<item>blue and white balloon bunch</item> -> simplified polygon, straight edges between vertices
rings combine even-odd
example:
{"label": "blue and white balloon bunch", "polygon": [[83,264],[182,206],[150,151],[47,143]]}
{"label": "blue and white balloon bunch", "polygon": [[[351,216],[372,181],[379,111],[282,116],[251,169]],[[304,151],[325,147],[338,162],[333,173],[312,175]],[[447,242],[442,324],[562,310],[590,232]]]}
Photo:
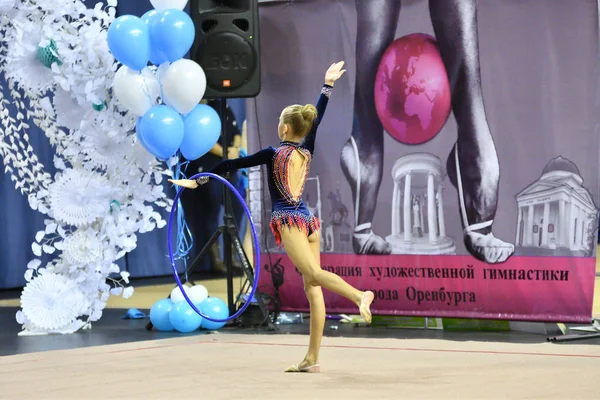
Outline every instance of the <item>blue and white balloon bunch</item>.
{"label": "blue and white balloon bunch", "polygon": [[[205,154],[217,143],[221,130],[221,122],[218,114],[211,106],[200,104],[206,89],[206,77],[202,67],[192,60],[182,58],[191,50],[195,36],[194,22],[184,10],[188,0],[150,0],[154,8],[139,18],[132,15],[125,15],[118,18],[109,27],[107,38],[110,51],[122,65],[115,75],[113,86],[114,95],[127,110],[138,116],[136,129],[138,139],[145,149],[159,159],[166,160],[180,150],[185,159],[194,160]],[[157,68],[149,68],[149,62]]]}
{"label": "blue and white balloon bunch", "polygon": [[[201,317],[188,303],[184,297],[179,287],[172,290],[170,298],[157,301],[152,307],[150,311],[150,320],[155,328],[159,331],[167,332],[175,330],[182,333],[189,333],[197,330],[200,328],[208,330],[217,330],[223,327],[226,323],[210,321]],[[207,289],[201,285],[196,285],[191,287],[183,286],[187,296],[192,302],[196,308],[209,318],[222,320],[229,316],[228,308],[226,304],[222,299],[215,297],[209,297]]]}

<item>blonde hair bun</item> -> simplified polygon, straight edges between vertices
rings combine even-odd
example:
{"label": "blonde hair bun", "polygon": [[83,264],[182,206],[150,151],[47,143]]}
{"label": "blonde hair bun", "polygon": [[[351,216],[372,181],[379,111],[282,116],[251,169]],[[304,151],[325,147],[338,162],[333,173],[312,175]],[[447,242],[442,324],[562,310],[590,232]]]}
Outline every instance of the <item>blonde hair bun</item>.
{"label": "blonde hair bun", "polygon": [[317,117],[317,111],[314,105],[310,104],[307,104],[302,107],[301,112],[303,119],[307,122],[309,122],[311,126],[314,121]]}

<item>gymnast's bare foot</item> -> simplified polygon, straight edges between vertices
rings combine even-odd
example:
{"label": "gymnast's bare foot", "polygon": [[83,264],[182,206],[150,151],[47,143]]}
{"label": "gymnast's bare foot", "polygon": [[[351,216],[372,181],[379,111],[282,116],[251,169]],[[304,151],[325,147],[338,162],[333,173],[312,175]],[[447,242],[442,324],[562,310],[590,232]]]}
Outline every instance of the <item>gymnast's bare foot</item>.
{"label": "gymnast's bare foot", "polygon": [[371,312],[370,307],[374,299],[374,293],[371,291],[364,291],[359,308],[361,317],[369,324],[372,322],[372,316]]}
{"label": "gymnast's bare foot", "polygon": [[[467,157],[459,157],[456,145],[448,156],[447,167],[448,175],[451,182],[457,189],[459,196],[459,206],[464,228],[464,241],[466,248],[472,256],[481,261],[492,264],[505,262],[514,252],[514,245],[503,241],[495,237],[492,232],[493,216],[496,210],[499,173],[499,168],[496,163],[490,162],[486,163],[485,157],[481,156],[476,159],[472,157],[475,161],[468,166],[464,161],[460,164],[459,159],[463,160]],[[492,158],[488,156],[487,161]]]}
{"label": "gymnast's bare foot", "polygon": [[[352,136],[345,145],[341,154],[340,161],[343,172],[351,187],[353,193],[355,205],[357,202],[359,206],[355,208],[355,214],[361,207],[375,209],[377,199],[378,185],[376,181],[377,169],[377,165],[380,161],[375,159],[370,162],[363,163],[358,156],[358,149]],[[353,237],[353,249],[356,254],[391,254],[391,245],[381,237],[373,233],[370,222],[356,225],[354,232]],[[360,215],[355,215],[356,220],[361,221]]]}
{"label": "gymnast's bare foot", "polygon": [[505,262],[514,252],[514,245],[505,242],[497,238],[491,233],[483,234],[473,231],[467,232],[466,230],[464,237],[465,246],[472,255],[481,261],[492,264],[501,263]]}

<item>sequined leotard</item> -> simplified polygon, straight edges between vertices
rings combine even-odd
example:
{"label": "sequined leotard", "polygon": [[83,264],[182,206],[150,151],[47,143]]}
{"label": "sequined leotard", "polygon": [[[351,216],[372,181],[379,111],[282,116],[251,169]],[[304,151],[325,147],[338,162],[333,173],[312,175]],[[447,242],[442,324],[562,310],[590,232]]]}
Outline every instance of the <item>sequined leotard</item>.
{"label": "sequined leotard", "polygon": [[[222,162],[209,171],[219,175],[233,170],[260,165],[267,165],[268,179],[268,184],[272,205],[272,212],[270,226],[278,245],[281,246],[281,237],[278,229],[284,225],[297,227],[309,235],[320,229],[320,221],[308,209],[302,199],[303,190],[310,168],[317,130],[323,116],[333,88],[325,84],[322,88],[316,106],[318,116],[309,132],[302,142],[298,143],[283,141],[277,148],[269,147],[249,156]],[[289,169],[292,156],[296,150],[301,151],[307,160],[306,168],[301,184],[301,188],[298,194],[294,195],[289,183]]]}

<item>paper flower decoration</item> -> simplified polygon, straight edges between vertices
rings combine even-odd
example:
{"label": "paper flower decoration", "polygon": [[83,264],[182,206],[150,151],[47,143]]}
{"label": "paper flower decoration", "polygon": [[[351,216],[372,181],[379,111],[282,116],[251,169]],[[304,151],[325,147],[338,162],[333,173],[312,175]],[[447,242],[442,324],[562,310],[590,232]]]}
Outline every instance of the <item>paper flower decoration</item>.
{"label": "paper flower decoration", "polygon": [[92,223],[107,212],[109,208],[110,197],[107,188],[109,184],[106,178],[96,173],[78,169],[67,169],[61,175],[49,188],[51,212],[56,219],[66,224],[77,227]]}
{"label": "paper flower decoration", "polygon": [[37,56],[38,47],[41,41],[41,29],[30,22],[15,21],[14,26],[20,29],[15,36],[8,41],[8,47],[6,53],[6,65],[5,70],[7,78],[14,80],[18,87],[24,90],[26,94],[33,96],[38,96],[43,94],[55,85],[52,71],[41,64]]}
{"label": "paper flower decoration", "polygon": [[60,88],[57,88],[54,93],[54,105],[56,116],[56,122],[59,126],[74,130],[79,129],[80,125],[86,114],[86,109],[80,106],[72,97],[70,93]]}
{"label": "paper flower decoration", "polygon": [[[36,257],[47,256],[51,260],[44,264],[38,257],[30,262],[25,273],[27,284],[22,293],[22,309],[17,318],[25,334],[58,332],[70,333],[99,319],[110,295],[132,296],[133,288],[128,286],[127,274],[116,280],[120,271],[116,261],[137,246],[137,234],[166,225],[157,208],[169,208],[172,202],[165,193],[160,180],[170,171],[137,144],[134,130],[137,117],[126,112],[110,94],[117,64],[107,45],[107,31],[115,16],[117,0],[109,0],[89,10],[81,0],[0,0],[0,24],[4,38],[0,43],[0,71],[9,83],[0,96],[0,157],[17,190],[26,195],[30,207],[46,215],[45,225],[36,234],[31,249]],[[55,151],[54,164],[58,171],[52,177],[41,162],[29,140],[29,127],[35,125],[41,130]]]}
{"label": "paper flower decoration", "polygon": [[95,232],[86,230],[79,230],[64,240],[62,257],[71,265],[84,265],[90,263],[96,262],[103,259],[102,256],[103,244],[96,236]]}
{"label": "paper flower decoration", "polygon": [[102,130],[86,130],[86,135],[82,138],[81,147],[82,152],[89,157],[87,159],[92,166],[101,168],[110,167],[114,169],[123,168],[130,168],[126,165],[126,156],[132,152],[133,147],[131,138],[119,136],[109,136]]}
{"label": "paper flower decoration", "polygon": [[0,0],[0,14],[6,14],[13,10],[17,2],[17,0]]}
{"label": "paper flower decoration", "polygon": [[21,296],[21,304],[24,316],[33,324],[38,327],[44,329],[57,329],[71,323],[77,318],[84,307],[83,301],[84,297],[80,292],[75,282],[69,280],[63,276],[46,272],[36,277],[26,285]]}

